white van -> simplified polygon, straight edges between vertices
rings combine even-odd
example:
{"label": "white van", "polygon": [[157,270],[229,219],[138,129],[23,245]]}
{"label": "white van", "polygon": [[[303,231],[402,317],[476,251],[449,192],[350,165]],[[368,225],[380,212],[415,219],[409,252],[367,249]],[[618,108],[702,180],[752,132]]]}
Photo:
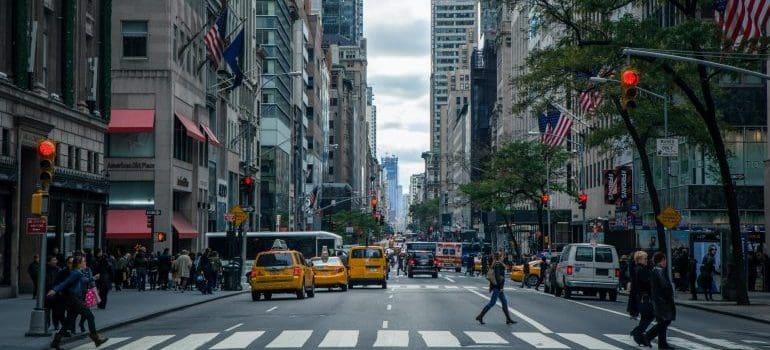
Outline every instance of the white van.
{"label": "white van", "polygon": [[618,255],[615,247],[611,245],[582,243],[566,245],[561,253],[556,273],[555,295],[559,296],[563,291],[564,298],[571,298],[573,292],[580,291],[584,295],[595,296],[598,292],[600,299],[605,300],[608,294],[611,301],[616,301],[619,279],[621,274]]}

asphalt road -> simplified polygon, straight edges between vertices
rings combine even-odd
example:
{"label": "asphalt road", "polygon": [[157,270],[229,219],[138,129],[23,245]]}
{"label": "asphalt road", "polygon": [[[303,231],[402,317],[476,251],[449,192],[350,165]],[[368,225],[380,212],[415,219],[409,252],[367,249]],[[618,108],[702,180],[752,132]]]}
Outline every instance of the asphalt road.
{"label": "asphalt road", "polygon": [[[521,288],[507,281],[506,293],[517,324],[507,326],[501,309],[497,307],[485,316],[486,325],[481,325],[473,319],[490,297],[483,277],[467,277],[452,272],[442,274],[439,278],[420,277],[412,279],[391,277],[387,291],[378,287],[356,288],[347,292],[318,290],[314,299],[297,300],[293,295],[274,295],[271,301],[252,302],[248,294],[206,304],[131,325],[105,334],[113,340],[99,349],[241,349],[286,348],[295,349],[342,348],[454,348],[459,347],[533,349],[636,349],[627,334],[636,324],[624,313],[625,299],[614,302],[578,297],[568,300]],[[770,334],[768,325],[687,308],[678,308],[678,316],[669,333],[670,344],[682,349],[770,349]],[[66,348],[93,349],[93,345],[79,340]]]}

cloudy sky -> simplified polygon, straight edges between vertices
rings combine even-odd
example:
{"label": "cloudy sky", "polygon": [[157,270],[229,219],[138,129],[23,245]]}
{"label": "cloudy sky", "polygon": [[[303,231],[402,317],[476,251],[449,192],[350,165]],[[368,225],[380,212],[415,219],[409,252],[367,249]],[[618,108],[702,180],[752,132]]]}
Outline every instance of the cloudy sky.
{"label": "cloudy sky", "polygon": [[408,191],[409,177],[424,170],[424,164],[420,154],[429,149],[430,55],[430,0],[364,0],[364,34],[368,41],[368,83],[374,88],[375,102],[377,109],[377,152],[379,158],[387,154],[395,154],[399,159],[399,182],[403,187],[404,191]]}

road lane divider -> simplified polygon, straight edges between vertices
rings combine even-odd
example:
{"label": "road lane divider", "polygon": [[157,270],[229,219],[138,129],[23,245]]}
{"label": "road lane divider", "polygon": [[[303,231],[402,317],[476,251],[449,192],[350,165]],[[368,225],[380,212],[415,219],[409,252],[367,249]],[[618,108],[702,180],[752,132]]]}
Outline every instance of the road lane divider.
{"label": "road lane divider", "polygon": [[266,309],[266,313],[269,313],[277,309],[279,307],[275,306],[271,308],[267,310]]}
{"label": "road lane divider", "polygon": [[453,283],[456,283],[456,281],[449,277],[445,276],[443,276],[443,278]]}
{"label": "road lane divider", "polygon": [[[528,323],[539,331],[543,333],[549,333],[547,334],[554,333],[549,328],[520,312],[514,309],[509,306],[508,308],[509,312],[510,312],[522,320]],[[477,295],[486,300],[490,300],[491,298],[474,290],[468,290],[468,291]],[[498,300],[497,305],[502,306]]]}
{"label": "road lane divider", "polygon": [[392,309],[392,305],[390,304],[388,304],[386,309],[389,311]]}
{"label": "road lane divider", "polygon": [[389,325],[389,321],[385,320],[384,320],[382,324],[382,328],[385,329],[387,329]]}
{"label": "road lane divider", "polygon": [[226,329],[225,332],[229,332],[243,325],[243,323],[238,323],[240,324],[237,324],[233,326]]}

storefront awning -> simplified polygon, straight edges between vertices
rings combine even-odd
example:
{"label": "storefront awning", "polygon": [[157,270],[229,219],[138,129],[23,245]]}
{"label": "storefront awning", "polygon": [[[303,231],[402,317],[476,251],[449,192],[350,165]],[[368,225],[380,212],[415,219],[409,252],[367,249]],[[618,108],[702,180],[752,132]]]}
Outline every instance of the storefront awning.
{"label": "storefront awning", "polygon": [[177,113],[175,115],[185,128],[188,136],[201,142],[205,142],[205,136],[201,132],[194,121],[181,115]]}
{"label": "storefront awning", "polygon": [[174,212],[172,220],[172,225],[175,231],[177,232],[180,239],[191,239],[198,238],[198,232],[193,226],[182,214],[178,212]]}
{"label": "storefront awning", "polygon": [[108,133],[140,133],[153,131],[154,127],[155,109],[112,109],[110,115],[110,122],[108,126]]}
{"label": "storefront awning", "polygon": [[201,127],[206,135],[210,144],[211,144],[218,147],[222,145],[221,144],[214,133],[207,125],[201,124]]}
{"label": "storefront awning", "polygon": [[147,218],[144,209],[138,210],[128,210],[108,209],[106,219],[106,239],[152,239],[151,229],[147,227]]}

